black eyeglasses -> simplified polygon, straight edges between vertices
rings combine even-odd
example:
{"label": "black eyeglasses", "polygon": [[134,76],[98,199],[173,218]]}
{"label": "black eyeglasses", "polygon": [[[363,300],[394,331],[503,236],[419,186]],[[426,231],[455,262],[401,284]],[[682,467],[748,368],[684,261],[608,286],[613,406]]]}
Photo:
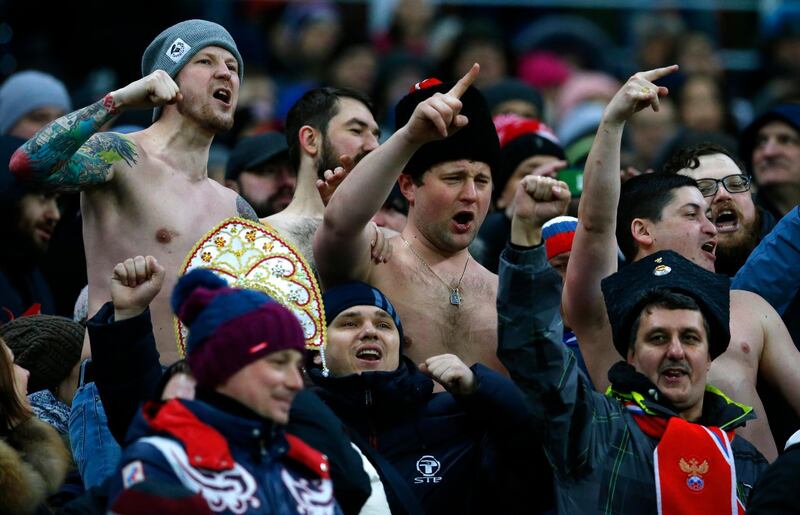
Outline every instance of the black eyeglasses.
{"label": "black eyeglasses", "polygon": [[704,197],[714,196],[718,190],[720,182],[729,193],[738,193],[750,190],[751,178],[742,174],[733,174],[720,179],[699,179],[696,181],[699,189]]}

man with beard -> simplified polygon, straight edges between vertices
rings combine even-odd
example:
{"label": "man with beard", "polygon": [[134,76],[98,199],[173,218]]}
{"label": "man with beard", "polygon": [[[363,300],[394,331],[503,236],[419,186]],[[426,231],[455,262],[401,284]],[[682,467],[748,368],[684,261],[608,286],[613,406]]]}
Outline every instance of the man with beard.
{"label": "man with beard", "polygon": [[[497,288],[497,277],[471,258],[468,249],[487,213],[492,191],[492,168],[498,161],[499,143],[486,102],[480,92],[471,86],[480,68],[476,65],[455,84],[443,84],[435,79],[428,79],[416,85],[396,106],[397,131],[379,148],[364,158],[341,185],[326,208],[324,221],[315,235],[314,251],[323,285],[327,288],[349,280],[363,281],[383,291],[392,301],[407,324],[405,353],[417,364],[434,355],[449,353],[456,355],[469,366],[479,362],[496,370],[504,370],[496,357],[497,319],[494,304]],[[370,258],[370,242],[373,233],[368,224],[388,196],[396,181],[409,203],[408,221],[401,234],[389,239],[393,258],[387,263],[375,264]]]}
{"label": "man with beard", "polygon": [[8,171],[8,161],[13,153],[25,140],[10,136],[0,136],[0,215],[4,221],[0,233],[3,243],[0,252],[0,323],[18,317],[39,303],[42,314],[55,314],[55,308],[51,292],[38,266],[48,247],[53,230],[60,217],[56,194],[46,192],[38,188],[22,187]]}
{"label": "man with beard", "polygon": [[782,217],[800,202],[800,104],[782,104],[776,106],[757,118],[745,130],[741,138],[741,154],[744,160],[751,164],[753,176],[758,186],[757,202],[777,217]]}
{"label": "man with beard", "polygon": [[767,211],[755,204],[750,193],[751,179],[743,172],[744,168],[732,154],[722,146],[712,143],[704,143],[678,151],[665,165],[664,172],[685,175],[696,180],[701,192],[709,203],[710,219],[717,229],[717,240],[715,268],[717,272],[733,277],[742,266],[758,243],[775,225],[774,217]]}
{"label": "man with beard", "polygon": [[[706,218],[707,204],[694,179],[681,175],[648,174],[633,178],[620,185],[620,143],[625,122],[638,111],[650,106],[657,110],[659,97],[668,94],[666,88],[655,86],[653,82],[675,71],[677,65],[638,73],[632,76],[607,106],[587,163],[583,195],[565,283],[564,309],[577,338],[593,383],[603,392],[608,384],[608,371],[619,358],[613,344],[609,319],[600,288],[601,280],[615,272],[617,267],[616,242],[628,261],[636,261],[661,250],[672,250],[708,270],[714,271],[718,228]],[[769,432],[763,406],[755,388],[759,373],[778,388],[796,412],[800,411],[800,355],[779,316],[763,298],[750,292],[732,289],[730,297],[730,343],[726,351],[713,361],[709,380],[737,401],[754,407],[759,419],[739,432],[750,441],[770,460],[777,455],[775,444]]]}
{"label": "man with beard", "polygon": [[295,189],[297,176],[296,170],[289,165],[287,140],[282,133],[270,132],[241,138],[233,148],[226,167],[225,178],[225,185],[237,192],[252,206],[259,217],[266,217],[284,210],[291,201]]}
{"label": "man with beard", "polygon": [[[286,138],[288,143],[290,164],[297,172],[296,187],[292,201],[285,209],[261,220],[265,224],[273,227],[299,250],[315,269],[312,247],[313,235],[322,221],[325,204],[333,190],[347,174],[341,168],[336,175],[333,170],[343,165],[349,170],[368,153],[378,147],[379,128],[374,118],[372,105],[368,98],[357,91],[339,88],[324,87],[311,90],[304,94],[289,111],[286,122]],[[373,227],[370,232],[374,243],[378,236],[377,230]]]}
{"label": "man with beard", "polygon": [[[168,298],[178,276],[177,271],[188,251],[203,235],[223,219],[236,216],[257,220],[255,213],[241,196],[207,177],[208,152],[215,134],[231,129],[243,70],[242,59],[230,34],[221,25],[201,20],[189,20],[174,25],[157,36],[144,52],[142,60],[142,78],[106,95],[102,100],[58,119],[40,131],[13,155],[10,167],[17,178],[56,190],[80,190],[89,287],[89,315],[93,315],[110,295],[109,290],[113,267],[131,255],[152,254],[166,269],[165,286],[152,304],[154,330],[162,363],[172,363],[178,356]],[[154,124],[144,130],[126,135],[97,131],[125,109],[154,109]]]}

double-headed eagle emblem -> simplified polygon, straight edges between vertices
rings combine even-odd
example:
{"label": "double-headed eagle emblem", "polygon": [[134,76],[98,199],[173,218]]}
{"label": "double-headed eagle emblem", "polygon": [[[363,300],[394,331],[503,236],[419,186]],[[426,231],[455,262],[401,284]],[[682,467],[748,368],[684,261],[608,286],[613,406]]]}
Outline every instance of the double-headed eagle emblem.
{"label": "double-headed eagle emblem", "polygon": [[700,464],[698,464],[698,460],[691,458],[688,462],[681,457],[679,464],[681,470],[689,475],[686,481],[687,486],[693,491],[698,492],[704,488],[704,482],[702,475],[706,474],[710,468],[707,460],[705,460]]}

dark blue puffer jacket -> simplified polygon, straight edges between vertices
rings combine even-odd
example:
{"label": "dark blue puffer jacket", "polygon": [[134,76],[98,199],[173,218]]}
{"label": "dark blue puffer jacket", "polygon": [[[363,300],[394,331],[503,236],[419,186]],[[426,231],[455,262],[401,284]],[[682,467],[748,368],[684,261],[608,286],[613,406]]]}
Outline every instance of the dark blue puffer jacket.
{"label": "dark blue puffer jacket", "polygon": [[[395,372],[368,372],[341,377],[324,377],[319,370],[311,370],[311,378],[320,389],[317,393],[343,422],[396,470],[402,485],[395,485],[384,477],[384,484],[393,489],[413,491],[426,513],[491,513],[536,512],[538,507],[547,505],[551,496],[552,477],[532,428],[529,414],[520,391],[510,380],[479,364],[471,367],[478,381],[478,388],[473,395],[455,397],[448,393],[433,393],[433,381],[420,372],[412,361],[404,356]],[[527,485],[527,492],[513,492],[515,485]],[[525,506],[515,506],[516,499],[526,497]],[[537,496],[537,501],[531,504],[529,495]]]}

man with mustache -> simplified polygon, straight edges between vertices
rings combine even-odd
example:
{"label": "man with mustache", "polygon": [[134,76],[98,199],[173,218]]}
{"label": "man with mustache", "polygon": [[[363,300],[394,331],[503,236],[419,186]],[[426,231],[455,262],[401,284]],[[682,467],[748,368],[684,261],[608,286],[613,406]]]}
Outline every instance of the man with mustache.
{"label": "man with mustache", "polygon": [[[654,81],[675,71],[678,67],[674,66],[634,74],[607,106],[588,160],[578,224],[566,277],[564,297],[565,311],[575,333],[592,380],[601,392],[608,384],[607,372],[619,357],[612,344],[611,327],[600,289],[600,281],[617,269],[616,242],[629,262],[635,261],[661,250],[673,250],[707,270],[714,271],[718,229],[706,217],[707,204],[695,180],[681,175],[649,174],[633,178],[620,186],[620,142],[625,122],[638,111],[650,106],[657,110],[659,97],[668,94],[666,88],[654,86]],[[731,342],[726,351],[712,363],[710,381],[724,390],[734,399],[754,407],[759,419],[740,431],[769,459],[774,459],[777,453],[755,385],[760,374],[777,387],[796,412],[800,412],[800,355],[778,314],[763,298],[750,292],[733,290],[730,297]]]}
{"label": "man with mustache", "polygon": [[[94,104],[61,117],[35,134],[11,159],[11,169],[18,179],[56,190],[80,190],[89,287],[89,315],[93,316],[109,296],[110,278],[115,265],[130,256],[144,253],[154,255],[167,270],[164,288],[153,302],[153,324],[162,363],[172,363],[178,356],[168,298],[177,279],[177,270],[191,247],[220,221],[235,216],[258,220],[252,208],[236,193],[208,178],[207,167],[209,149],[215,135],[232,127],[243,70],[242,58],[231,35],[221,25],[203,20],[188,20],[167,28],[152,41],[143,54],[141,79],[109,93]],[[126,135],[100,131],[103,126],[127,109],[154,109],[154,123],[144,130]]]}
{"label": "man with mustache", "polygon": [[[561,344],[560,278],[547,263],[540,233],[530,221],[522,237],[513,235],[501,258],[497,305],[499,325],[498,355],[524,393],[535,424],[541,425],[544,450],[555,472],[558,513],[592,513],[661,514],[698,513],[719,514],[744,513],[752,488],[767,465],[765,458],[733,430],[754,417],[751,408],[730,400],[724,393],[706,384],[711,361],[724,351],[729,342],[729,279],[701,268],[672,251],[661,251],[634,262],[602,281],[602,293],[608,313],[617,362],[608,373],[611,386],[606,394],[595,391],[590,380],[578,370],[575,359]],[[518,192],[516,223],[555,200],[557,188],[535,188]]]}
{"label": "man with mustache", "polygon": [[[289,148],[290,165],[297,171],[296,188],[291,203],[281,211],[261,219],[262,223],[272,226],[301,252],[311,265],[315,268],[312,246],[313,235],[322,221],[325,204],[333,190],[347,174],[342,170],[334,177],[333,170],[344,165],[349,169],[371,151],[378,147],[379,127],[374,118],[372,104],[366,96],[354,90],[328,87],[312,89],[303,95],[290,110],[287,116],[285,132]],[[370,228],[372,241],[376,241],[378,234],[376,228]]]}

